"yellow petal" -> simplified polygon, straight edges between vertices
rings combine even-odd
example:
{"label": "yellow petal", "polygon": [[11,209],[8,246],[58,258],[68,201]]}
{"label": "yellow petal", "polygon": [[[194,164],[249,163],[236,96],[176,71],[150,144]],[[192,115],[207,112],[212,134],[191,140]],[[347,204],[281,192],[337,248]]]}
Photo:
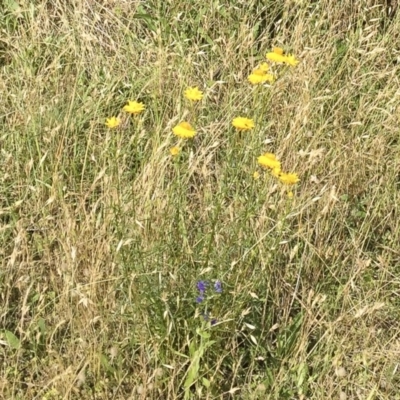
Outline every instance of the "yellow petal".
{"label": "yellow petal", "polygon": [[196,132],[191,125],[187,122],[181,122],[181,123],[174,127],[172,130],[175,135],[184,139],[193,138],[196,134]]}
{"label": "yellow petal", "polygon": [[266,58],[271,61],[279,63],[282,63],[286,62],[286,57],[280,54],[273,52],[271,52],[266,54]]}
{"label": "yellow petal", "polygon": [[184,93],[185,97],[190,100],[193,101],[198,101],[202,99],[203,97],[203,92],[198,89],[198,87],[189,87]]}
{"label": "yellow petal", "polygon": [[280,55],[283,55],[284,51],[282,48],[278,47],[274,47],[272,51],[274,51],[272,52]]}
{"label": "yellow petal", "polygon": [[170,154],[173,156],[177,156],[180,152],[180,148],[176,146],[172,147],[170,150]]}
{"label": "yellow petal", "polygon": [[298,182],[299,180],[298,175],[295,173],[280,173],[279,178],[282,183],[288,185],[292,185]]}
{"label": "yellow petal", "polygon": [[253,71],[253,73],[248,76],[248,78],[249,82],[253,84],[253,85],[265,82],[272,82],[273,80],[273,76],[270,74],[265,74],[264,72],[260,73],[260,70],[256,70],[258,71]]}
{"label": "yellow petal", "polygon": [[252,119],[250,119],[243,117],[237,117],[233,119],[232,124],[236,129],[241,130],[249,130],[255,127],[254,122]]}
{"label": "yellow petal", "polygon": [[295,58],[296,57],[292,55],[288,55],[287,57],[286,55],[286,61],[285,61],[288,65],[295,66],[300,62]]}
{"label": "yellow petal", "polygon": [[264,155],[260,156],[259,156],[257,160],[259,164],[265,168],[269,168],[279,174],[280,169],[281,165],[279,161],[277,160],[275,155],[271,153],[265,153]]}
{"label": "yellow petal", "polygon": [[115,117],[111,117],[111,118],[106,119],[106,123],[105,123],[108,128],[114,128],[119,126],[120,125],[120,121],[119,119]]}
{"label": "yellow petal", "polygon": [[136,101],[128,101],[128,104],[123,107],[123,110],[129,113],[134,114],[138,114],[144,111],[145,107],[143,103],[140,103]]}

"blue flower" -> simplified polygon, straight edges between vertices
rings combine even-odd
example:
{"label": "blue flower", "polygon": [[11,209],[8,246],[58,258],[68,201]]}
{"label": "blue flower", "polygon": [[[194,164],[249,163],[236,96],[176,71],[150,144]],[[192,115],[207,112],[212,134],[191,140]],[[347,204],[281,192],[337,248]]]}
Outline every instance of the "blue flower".
{"label": "blue flower", "polygon": [[207,282],[203,281],[198,281],[196,285],[196,286],[202,296],[205,293],[207,285]]}
{"label": "blue flower", "polygon": [[215,292],[218,293],[222,293],[222,285],[221,281],[217,280],[216,282],[215,280],[214,286]]}
{"label": "blue flower", "polygon": [[207,311],[207,313],[203,313],[203,318],[206,322],[210,322],[211,326],[213,326],[219,321],[215,318],[212,318],[210,321],[210,315]]}
{"label": "blue flower", "polygon": [[197,303],[202,303],[200,302],[204,301],[204,297],[205,296],[201,295],[197,297],[196,300]]}

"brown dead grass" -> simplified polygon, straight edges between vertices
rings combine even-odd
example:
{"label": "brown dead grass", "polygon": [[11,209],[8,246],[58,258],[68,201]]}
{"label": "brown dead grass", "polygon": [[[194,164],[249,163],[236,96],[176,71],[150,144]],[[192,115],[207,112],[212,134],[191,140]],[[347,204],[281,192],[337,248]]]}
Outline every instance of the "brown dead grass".
{"label": "brown dead grass", "polygon": [[[250,2],[203,8],[198,3],[64,2],[54,0],[31,5],[24,1],[1,18],[0,85],[2,92],[0,225],[3,266],[0,275],[0,345],[1,363],[0,397],[11,399],[112,398],[116,399],[183,398],[183,384],[190,360],[189,343],[195,343],[201,319],[194,305],[196,279],[223,279],[224,293],[213,307],[220,323],[212,333],[215,343],[201,361],[201,372],[212,384],[191,398],[300,399],[338,398],[346,392],[348,399],[394,399],[398,397],[399,319],[399,200],[398,188],[399,64],[398,33],[400,24],[395,4],[376,2],[318,2],[286,1],[282,4]],[[302,60],[298,67],[285,73],[273,86],[253,95],[246,82],[247,74],[273,45],[282,45]],[[170,127],[191,114],[180,93],[187,85],[199,85],[206,93],[206,101],[196,112],[199,135],[176,163],[171,160],[168,149],[175,143]],[[284,191],[265,175],[253,182],[256,159],[264,151],[275,151],[287,171],[296,171],[301,178],[292,203],[288,203]],[[140,126],[125,117],[123,127],[116,133],[105,130],[104,118],[118,114],[127,99],[143,100],[148,109]],[[230,120],[237,115],[255,116],[257,127],[255,132],[237,139],[230,128]]]}

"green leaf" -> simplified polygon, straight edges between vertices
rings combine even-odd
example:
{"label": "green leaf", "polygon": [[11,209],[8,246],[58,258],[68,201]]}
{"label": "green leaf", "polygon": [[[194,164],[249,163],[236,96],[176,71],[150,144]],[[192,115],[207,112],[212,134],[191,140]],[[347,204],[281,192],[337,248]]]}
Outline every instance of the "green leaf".
{"label": "green leaf", "polygon": [[203,376],[202,381],[203,385],[208,389],[210,386],[210,381],[204,377]]}
{"label": "green leaf", "polygon": [[308,378],[308,368],[307,364],[303,362],[299,365],[297,373],[297,386],[299,390],[299,393],[302,394],[304,393],[305,385],[306,382]]}
{"label": "green leaf", "polygon": [[139,11],[137,13],[133,15],[133,18],[138,19],[139,19],[143,22],[147,29],[151,30],[152,32],[157,33],[157,28],[154,22],[155,20],[150,14],[146,13],[146,12],[140,5],[137,10]]}
{"label": "green leaf", "polygon": [[199,329],[198,328],[197,333],[204,339],[209,339],[211,335],[209,335],[211,334],[203,330]]}
{"label": "green leaf", "polygon": [[40,330],[40,331],[43,336],[46,335],[46,330],[47,332],[45,320],[43,318],[39,318],[38,322],[38,326]]}
{"label": "green leaf", "polygon": [[108,359],[106,355],[102,354],[100,354],[100,360],[101,364],[105,369],[108,372],[113,373],[115,372],[115,368],[110,364]]}
{"label": "green leaf", "polygon": [[5,334],[5,338],[9,346],[13,349],[20,349],[21,345],[20,340],[10,331],[7,330],[3,333]]}
{"label": "green leaf", "polygon": [[18,3],[16,1],[12,0],[6,0],[5,3],[6,10],[7,8],[9,12],[14,12],[19,11],[20,8]]}
{"label": "green leaf", "polygon": [[198,375],[199,367],[199,359],[198,359],[193,362],[189,368],[188,374],[184,384],[185,389],[188,390],[193,384],[196,380]]}

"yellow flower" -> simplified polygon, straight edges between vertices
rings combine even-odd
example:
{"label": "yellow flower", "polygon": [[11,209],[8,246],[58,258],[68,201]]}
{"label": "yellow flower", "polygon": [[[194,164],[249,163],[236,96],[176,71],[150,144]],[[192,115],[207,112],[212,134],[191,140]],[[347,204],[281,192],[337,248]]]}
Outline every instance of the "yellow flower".
{"label": "yellow flower", "polygon": [[171,156],[177,156],[180,152],[180,148],[176,146],[175,146],[171,148],[170,147],[170,152]]}
{"label": "yellow flower", "polygon": [[255,126],[253,121],[254,120],[243,117],[237,117],[233,119],[232,124],[236,129],[245,131],[247,130],[251,130]]}
{"label": "yellow flower", "polygon": [[286,56],[274,52],[270,52],[266,54],[266,58],[271,61],[279,63],[282,63],[286,62]]}
{"label": "yellow flower", "polygon": [[286,61],[285,61],[288,65],[295,66],[300,62],[292,55],[288,55],[287,57],[286,55]]}
{"label": "yellow flower", "polygon": [[202,99],[203,97],[203,92],[198,89],[198,87],[190,87],[184,92],[184,96],[188,99],[192,101],[198,101]]}
{"label": "yellow flower", "polygon": [[264,155],[260,156],[259,156],[257,160],[259,164],[265,168],[269,168],[273,170],[275,173],[279,174],[280,170],[281,164],[277,159],[275,155],[271,153],[265,153]]}
{"label": "yellow flower", "polygon": [[266,58],[271,61],[279,63],[283,63],[287,64],[291,66],[295,66],[300,62],[292,55],[284,55],[283,49],[279,48],[273,48],[273,51],[266,54]]}
{"label": "yellow flower", "polygon": [[264,72],[267,72],[269,69],[269,65],[266,63],[262,63],[259,67],[258,69]]}
{"label": "yellow flower", "polygon": [[292,185],[298,182],[299,180],[298,175],[295,173],[285,173],[281,172],[279,176],[280,181],[284,184],[288,185]]}
{"label": "yellow flower", "polygon": [[123,107],[123,110],[129,113],[134,114],[140,114],[143,110],[144,112],[145,107],[143,103],[141,103],[134,101],[128,101],[128,104]]}
{"label": "yellow flower", "polygon": [[119,119],[115,117],[111,117],[111,118],[106,119],[106,123],[105,123],[108,128],[115,128],[119,126],[120,125],[120,121]]}
{"label": "yellow flower", "polygon": [[255,69],[248,77],[249,82],[253,84],[253,85],[265,82],[273,82],[274,78],[272,74],[268,74],[264,71],[261,69]]}
{"label": "yellow flower", "polygon": [[294,198],[292,197],[294,196],[292,191],[288,191],[287,194],[288,198],[290,199]]}
{"label": "yellow flower", "polygon": [[276,167],[272,169],[271,173],[274,177],[279,178],[281,173],[281,169],[280,166],[278,167]]}
{"label": "yellow flower", "polygon": [[284,51],[282,48],[278,47],[274,47],[272,51],[274,51],[272,52],[280,55],[283,55]]}
{"label": "yellow flower", "polygon": [[173,133],[177,136],[184,139],[193,138],[196,134],[196,133],[193,127],[187,122],[181,122],[176,126],[172,129]]}
{"label": "yellow flower", "polygon": [[258,171],[255,171],[253,174],[253,179],[255,180],[259,179],[260,175]]}

